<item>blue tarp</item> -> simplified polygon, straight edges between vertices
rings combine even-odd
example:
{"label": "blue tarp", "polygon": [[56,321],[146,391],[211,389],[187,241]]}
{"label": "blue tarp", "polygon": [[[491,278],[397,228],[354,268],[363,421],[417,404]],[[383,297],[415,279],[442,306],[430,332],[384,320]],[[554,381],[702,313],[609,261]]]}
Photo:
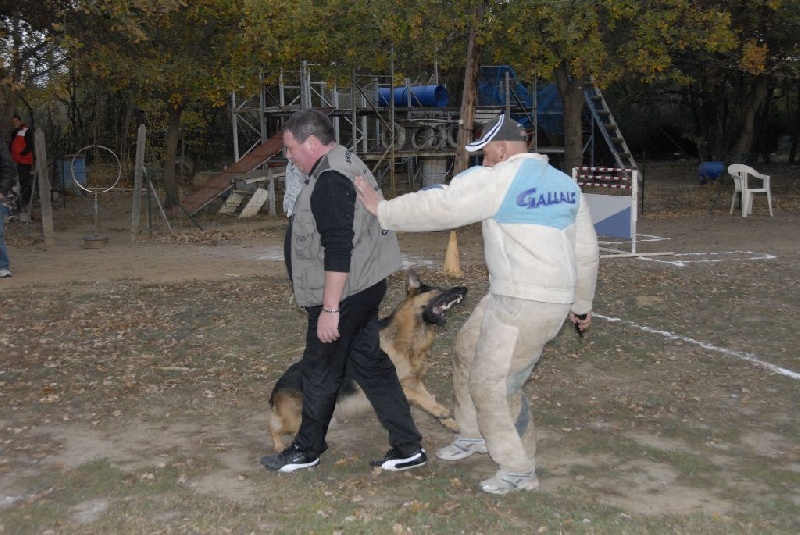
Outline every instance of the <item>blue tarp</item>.
{"label": "blue tarp", "polygon": [[[482,66],[478,85],[478,106],[506,106],[506,98],[504,86],[505,80],[505,73],[508,72],[511,86],[511,107],[521,105],[530,110],[533,105],[533,97],[528,88],[519,81],[511,65]],[[537,86],[536,96],[537,106],[537,119],[538,127],[549,134],[563,134],[563,104],[555,82]],[[513,113],[513,117],[528,129],[533,127],[531,119],[523,113]]]}

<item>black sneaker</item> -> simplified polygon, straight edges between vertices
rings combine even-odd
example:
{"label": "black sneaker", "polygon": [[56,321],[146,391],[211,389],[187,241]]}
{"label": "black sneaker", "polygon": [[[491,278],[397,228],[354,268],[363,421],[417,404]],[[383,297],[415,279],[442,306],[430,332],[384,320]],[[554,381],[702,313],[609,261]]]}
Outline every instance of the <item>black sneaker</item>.
{"label": "black sneaker", "polygon": [[415,452],[408,456],[403,456],[394,448],[390,449],[382,459],[370,462],[371,466],[380,468],[384,470],[393,471],[400,471],[422,466],[427,463],[427,458],[425,450],[420,446]]}
{"label": "black sneaker", "polygon": [[260,462],[266,468],[280,472],[287,473],[302,469],[311,468],[315,466],[319,463],[319,457],[310,453],[294,442],[279,454],[265,456],[261,457]]}

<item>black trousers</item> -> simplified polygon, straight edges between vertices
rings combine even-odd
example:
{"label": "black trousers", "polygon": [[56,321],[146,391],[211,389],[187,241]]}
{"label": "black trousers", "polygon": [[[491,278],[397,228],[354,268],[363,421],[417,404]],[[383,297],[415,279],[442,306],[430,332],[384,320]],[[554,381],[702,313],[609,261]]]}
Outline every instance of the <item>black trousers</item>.
{"label": "black trousers", "polygon": [[33,183],[31,173],[32,165],[28,164],[17,163],[17,167],[20,190],[20,201],[18,205],[20,210],[27,208],[32,199],[33,193]]}
{"label": "black trousers", "polygon": [[380,348],[378,316],[379,306],[386,292],[387,284],[385,280],[344,300],[340,305],[339,339],[332,343],[322,343],[315,333],[322,306],[307,307],[308,323],[306,346],[302,361],[303,373],[303,401],[302,422],[295,439],[298,444],[308,451],[318,455],[327,450],[326,435],[335,407],[336,398],[348,366],[351,374],[364,391],[374,408],[380,423],[389,431],[389,443],[403,455],[410,455],[420,446],[421,436],[414,423],[409,404],[398,379],[395,368],[388,355]]}

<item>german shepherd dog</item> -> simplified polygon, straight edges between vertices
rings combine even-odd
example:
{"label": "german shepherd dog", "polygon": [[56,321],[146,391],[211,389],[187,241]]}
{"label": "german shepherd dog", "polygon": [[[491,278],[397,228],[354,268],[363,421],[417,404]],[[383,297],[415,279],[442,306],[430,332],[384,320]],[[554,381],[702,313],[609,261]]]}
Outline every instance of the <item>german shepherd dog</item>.
{"label": "german shepherd dog", "polygon": [[[449,410],[437,402],[424,386],[423,379],[428,367],[427,355],[436,338],[437,328],[446,325],[444,312],[464,299],[468,289],[464,287],[456,287],[446,290],[421,284],[416,274],[409,269],[407,279],[407,296],[389,316],[380,320],[380,345],[394,363],[398,377],[408,400],[440,420],[443,425],[454,432],[458,432],[458,427]],[[303,385],[300,361],[291,365],[275,384],[269,400],[270,408],[268,427],[276,451],[284,450],[283,435],[296,435],[301,422]],[[347,372],[338,395],[335,417],[343,418],[367,411],[371,406],[364,393]]]}

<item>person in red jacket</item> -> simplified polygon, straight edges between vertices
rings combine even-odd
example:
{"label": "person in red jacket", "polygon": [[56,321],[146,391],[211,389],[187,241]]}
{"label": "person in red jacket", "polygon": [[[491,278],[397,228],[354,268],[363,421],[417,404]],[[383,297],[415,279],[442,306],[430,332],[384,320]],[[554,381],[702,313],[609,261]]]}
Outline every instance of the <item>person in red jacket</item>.
{"label": "person in red jacket", "polygon": [[17,114],[12,119],[13,128],[10,148],[12,159],[16,163],[20,189],[20,202],[19,206],[20,210],[24,209],[29,206],[32,199],[33,187],[31,172],[33,161],[34,151],[33,134]]}

